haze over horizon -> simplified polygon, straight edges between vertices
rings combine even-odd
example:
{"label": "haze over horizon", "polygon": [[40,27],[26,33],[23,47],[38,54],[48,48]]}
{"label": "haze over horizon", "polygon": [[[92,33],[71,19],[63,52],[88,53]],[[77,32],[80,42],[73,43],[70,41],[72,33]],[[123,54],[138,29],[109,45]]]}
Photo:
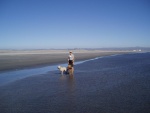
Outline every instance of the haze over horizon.
{"label": "haze over horizon", "polygon": [[103,48],[126,47],[150,47],[150,0],[1,0],[0,3],[0,49],[46,49],[53,48],[57,49],[62,48]]}

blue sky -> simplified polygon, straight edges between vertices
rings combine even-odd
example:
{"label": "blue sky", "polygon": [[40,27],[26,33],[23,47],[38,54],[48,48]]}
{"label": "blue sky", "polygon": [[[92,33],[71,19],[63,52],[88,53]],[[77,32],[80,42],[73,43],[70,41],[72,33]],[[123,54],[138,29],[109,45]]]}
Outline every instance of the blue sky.
{"label": "blue sky", "polygon": [[150,0],[0,0],[0,49],[34,49],[65,48],[92,48],[115,47],[136,47],[134,46],[150,47]]}

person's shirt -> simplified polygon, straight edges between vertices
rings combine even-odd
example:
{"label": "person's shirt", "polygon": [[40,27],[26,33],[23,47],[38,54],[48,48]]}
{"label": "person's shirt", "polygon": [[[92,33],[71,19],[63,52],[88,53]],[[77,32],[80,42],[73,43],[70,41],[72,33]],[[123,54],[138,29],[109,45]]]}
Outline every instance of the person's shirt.
{"label": "person's shirt", "polygon": [[69,53],[68,60],[73,60],[74,62],[74,55],[72,54],[70,55]]}

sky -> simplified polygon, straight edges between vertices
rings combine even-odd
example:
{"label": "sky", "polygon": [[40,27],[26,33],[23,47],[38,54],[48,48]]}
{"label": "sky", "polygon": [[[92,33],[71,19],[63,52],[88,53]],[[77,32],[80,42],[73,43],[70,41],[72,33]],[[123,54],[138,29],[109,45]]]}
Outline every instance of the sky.
{"label": "sky", "polygon": [[0,49],[49,49],[53,48],[57,49],[74,48],[99,48],[122,47],[150,47],[150,0],[0,0]]}

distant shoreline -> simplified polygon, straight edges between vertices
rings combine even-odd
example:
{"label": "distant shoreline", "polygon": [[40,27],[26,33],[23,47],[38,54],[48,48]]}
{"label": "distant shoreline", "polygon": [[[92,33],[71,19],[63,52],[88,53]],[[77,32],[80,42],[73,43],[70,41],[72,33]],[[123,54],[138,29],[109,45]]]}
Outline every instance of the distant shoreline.
{"label": "distant shoreline", "polygon": [[[0,72],[9,70],[13,70],[27,68],[39,66],[44,66],[57,64],[62,63],[67,63],[67,59],[69,50],[23,50],[25,51],[17,50],[11,50],[6,51],[6,50],[4,51],[0,51],[0,60],[1,64],[0,65]],[[86,60],[97,57],[106,56],[117,54],[124,54],[133,53],[130,51],[111,51],[93,50],[73,50],[73,52],[75,56],[75,61],[79,61]]]}

